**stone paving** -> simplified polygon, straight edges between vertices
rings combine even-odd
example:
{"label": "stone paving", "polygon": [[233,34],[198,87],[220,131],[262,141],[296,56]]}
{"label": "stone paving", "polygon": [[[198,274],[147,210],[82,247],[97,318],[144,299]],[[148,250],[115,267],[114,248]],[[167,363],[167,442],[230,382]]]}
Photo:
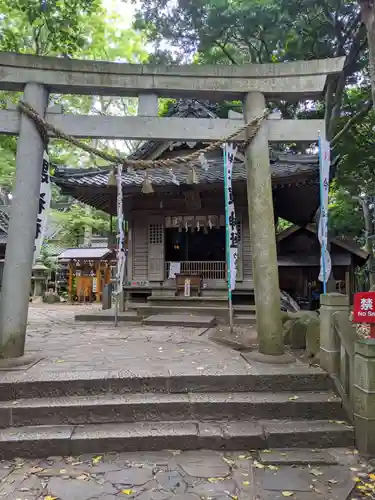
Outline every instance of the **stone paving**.
{"label": "stone paving", "polygon": [[[233,452],[226,454],[205,450],[190,452],[171,451],[110,454],[102,456],[58,457],[29,461],[18,459],[14,461],[0,463],[0,499],[15,500],[110,500],[130,498],[142,500],[275,500],[288,497],[298,500],[345,500],[349,498],[355,484],[355,476],[367,470],[354,452],[339,450],[329,450],[333,464],[336,460],[339,465],[263,465],[255,453]],[[292,460],[296,452],[285,450],[284,458]],[[309,451],[311,457],[315,453],[322,455],[321,451]]]}
{"label": "stone paving", "polygon": [[[322,450],[304,450],[302,462],[297,450],[285,450],[274,463],[266,460],[268,451],[259,454],[253,451],[224,454],[212,451],[181,452],[175,451],[110,454],[99,456],[57,457],[40,460],[18,460],[0,463],[0,499],[19,500],[113,500],[127,497],[142,500],[273,500],[286,497],[301,500],[343,500],[352,498],[351,492],[355,483],[354,477],[367,471],[367,464],[361,464],[358,455],[352,450],[329,450],[330,455],[323,460],[314,460]],[[19,380],[83,376],[87,374],[106,374],[114,372],[134,376],[185,374],[241,374],[254,373],[254,367],[245,361],[238,352],[212,343],[203,329],[185,328],[146,327],[133,323],[125,323],[116,328],[112,324],[74,323],[74,314],[79,310],[90,310],[96,306],[44,305],[32,305],[30,309],[26,351],[43,357],[39,362],[29,367],[19,367],[10,371],[0,371],[0,378]]]}
{"label": "stone paving", "polygon": [[42,359],[32,367],[21,367],[13,370],[13,379],[47,378],[53,373],[57,378],[65,373],[78,376],[92,375],[94,370],[97,375],[118,371],[123,376],[149,376],[192,375],[202,374],[213,375],[225,373],[237,375],[248,374],[254,371],[239,353],[211,342],[208,338],[208,328],[191,328],[187,327],[143,326],[138,323],[120,323],[116,328],[113,323],[75,322],[73,316],[79,312],[98,310],[98,306],[70,305],[65,304],[51,305],[38,304],[30,306],[28,330],[25,353],[41,355]]}

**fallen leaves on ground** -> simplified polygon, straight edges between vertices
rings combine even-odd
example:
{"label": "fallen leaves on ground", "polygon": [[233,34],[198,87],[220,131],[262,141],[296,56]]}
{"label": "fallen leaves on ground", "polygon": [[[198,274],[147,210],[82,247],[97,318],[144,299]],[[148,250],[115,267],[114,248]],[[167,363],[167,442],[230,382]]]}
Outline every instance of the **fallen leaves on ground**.
{"label": "fallen leaves on ground", "polygon": [[44,471],[44,468],[43,468],[39,466],[33,466],[29,471],[30,474],[36,474]]}
{"label": "fallen leaves on ground", "polygon": [[101,462],[101,461],[103,457],[101,456],[95,456],[97,457],[93,457],[92,460],[92,464],[95,465],[96,465]]}
{"label": "fallen leaves on ground", "polygon": [[312,469],[310,470],[310,474],[311,474],[315,476],[322,476],[323,474],[323,472],[317,469]]}
{"label": "fallen leaves on ground", "polygon": [[256,468],[263,469],[265,468],[264,464],[261,463],[255,460],[254,459],[253,466]]}
{"label": "fallen leaves on ground", "polygon": [[44,500],[57,500],[57,497],[51,496],[49,495],[45,497],[44,496]]}
{"label": "fallen leaves on ground", "polygon": [[222,457],[223,461],[227,463],[230,467],[233,467],[235,465],[235,461],[233,459],[226,457]]}
{"label": "fallen leaves on ground", "polygon": [[365,499],[369,500],[373,499],[375,500],[375,475],[373,472],[366,474],[360,474],[360,477],[357,476],[353,478],[355,485],[353,491],[351,495],[351,500],[358,500]]}
{"label": "fallen leaves on ground", "polygon": [[290,497],[294,496],[294,492],[288,491],[282,491],[282,496],[285,497]]}
{"label": "fallen leaves on ground", "polygon": [[221,482],[225,480],[225,478],[223,477],[211,477],[207,479],[209,481],[207,482],[214,483]]}
{"label": "fallen leaves on ground", "polygon": [[129,489],[125,489],[121,491],[121,493],[126,495],[129,496],[135,493],[135,490]]}
{"label": "fallen leaves on ground", "polygon": [[277,466],[271,465],[269,465],[266,467],[270,470],[275,471],[279,469]]}

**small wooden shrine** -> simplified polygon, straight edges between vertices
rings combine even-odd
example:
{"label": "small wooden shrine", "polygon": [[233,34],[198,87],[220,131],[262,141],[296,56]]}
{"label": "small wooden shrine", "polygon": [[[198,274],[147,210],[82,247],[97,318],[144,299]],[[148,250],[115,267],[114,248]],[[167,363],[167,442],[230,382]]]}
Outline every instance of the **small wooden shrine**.
{"label": "small wooden shrine", "polygon": [[103,287],[111,282],[111,268],[116,264],[116,256],[114,250],[107,248],[89,248],[78,248],[68,249],[59,255],[58,260],[59,263],[68,265],[68,295],[69,301],[88,302],[100,302],[102,298]]}
{"label": "small wooden shrine", "polygon": [[[321,290],[321,284],[318,280],[320,268],[320,260],[321,250],[317,235],[316,225],[310,223],[304,227],[294,225],[280,233],[277,238],[278,261],[280,288],[295,296],[303,297],[309,300],[313,289]],[[329,242],[333,277],[336,282],[336,291],[352,296],[357,290],[355,275],[356,268],[363,266],[370,255],[353,241],[329,238]]]}

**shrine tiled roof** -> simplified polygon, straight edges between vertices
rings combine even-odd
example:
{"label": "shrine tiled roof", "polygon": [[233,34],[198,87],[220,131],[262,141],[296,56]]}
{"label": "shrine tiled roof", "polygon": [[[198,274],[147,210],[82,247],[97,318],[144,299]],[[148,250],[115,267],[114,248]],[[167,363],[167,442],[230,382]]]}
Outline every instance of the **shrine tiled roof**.
{"label": "shrine tiled roof", "polygon": [[[294,183],[303,183],[307,180],[318,178],[319,164],[317,155],[283,154],[276,154],[271,152],[271,171],[273,182],[283,184]],[[61,167],[56,168],[54,181],[61,187],[102,187],[108,185],[110,165],[108,169],[81,169]],[[169,109],[164,116],[203,118],[218,118],[219,110],[218,105],[190,99],[176,101]],[[164,152],[183,147],[186,155],[186,150],[193,149],[198,144],[180,141],[174,142],[144,141],[129,158],[133,160],[142,160],[147,159],[157,151],[157,158]],[[219,150],[215,159],[208,159],[209,167],[207,171],[200,168],[200,164],[196,162],[198,178],[198,184],[206,184],[223,182],[223,163]],[[153,168],[148,170],[148,177],[154,186],[173,186],[171,170],[162,168]],[[128,172],[124,169],[122,179],[124,187],[136,187],[141,186],[144,179],[144,171],[134,172]],[[175,167],[174,172],[178,182],[182,185],[186,184],[192,164]],[[233,177],[234,182],[246,180],[246,168],[242,160],[234,164]],[[199,147],[203,147],[206,145],[200,142]]]}
{"label": "shrine tiled roof", "polygon": [[[318,179],[319,165],[317,156],[311,155],[281,155],[271,160],[271,174],[273,182],[277,184],[300,183]],[[56,167],[54,180],[56,184],[62,187],[103,187],[109,185],[110,169],[81,169],[60,167]],[[223,160],[208,160],[208,169],[204,170],[196,163],[196,170],[199,184],[206,184],[223,182]],[[174,186],[172,173],[169,169],[159,168],[151,168],[147,170],[149,179],[154,186]],[[124,169],[122,176],[123,186],[132,187],[141,186],[144,180],[144,171],[128,171]],[[187,184],[191,166],[187,165],[181,165],[173,169],[177,181],[182,185]],[[234,163],[233,172],[233,182],[246,180],[246,168],[243,162]]]}

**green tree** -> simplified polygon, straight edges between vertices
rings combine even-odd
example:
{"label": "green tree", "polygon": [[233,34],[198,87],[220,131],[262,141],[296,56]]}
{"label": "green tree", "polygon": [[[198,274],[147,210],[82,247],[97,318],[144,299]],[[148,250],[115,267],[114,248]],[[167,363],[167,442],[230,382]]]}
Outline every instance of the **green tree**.
{"label": "green tree", "polygon": [[[367,45],[366,30],[361,20],[360,10],[356,0],[299,0],[292,2],[288,0],[193,0],[189,2],[162,0],[142,0],[137,12],[135,26],[144,29],[147,35],[154,44],[157,55],[166,40],[176,49],[182,59],[198,62],[220,63],[224,62],[234,64],[248,62],[260,63],[345,56],[344,69],[340,75],[329,77],[327,85],[323,110],[326,120],[326,135],[331,139],[336,135],[346,84],[355,82],[358,74],[367,64]],[[299,103],[278,103],[278,107],[284,112],[296,111],[299,107]],[[368,99],[363,107],[369,109]],[[363,110],[361,105],[357,111]]]}
{"label": "green tree", "polygon": [[86,207],[79,203],[75,203],[70,207],[69,211],[61,212],[54,211],[54,219],[61,228],[59,234],[61,242],[69,246],[76,246],[81,243],[84,235],[85,228],[89,228],[94,232],[102,234],[109,232],[110,226],[110,219],[109,215],[97,210],[91,210],[89,214],[87,212]]}
{"label": "green tree", "polygon": [[[131,29],[123,29],[121,19],[117,14],[110,13],[102,6],[102,0],[80,0],[64,1],[48,0],[44,9],[41,0],[18,0],[0,5],[0,16],[2,23],[0,30],[0,50],[9,50],[37,55],[54,55],[87,59],[118,61],[136,63],[145,61],[147,57],[143,35]],[[136,98],[112,98],[72,95],[52,95],[51,100],[57,104],[61,104],[65,112],[81,114],[135,114],[137,105]],[[63,141],[51,140],[49,147],[51,161],[55,163],[81,167],[102,165],[102,161]],[[0,185],[4,191],[9,192],[14,178],[15,166],[16,138],[0,136]],[[121,150],[123,154],[131,152],[138,143],[130,141],[112,141],[96,140],[90,141],[92,146],[114,153]],[[86,228],[97,230],[100,226],[98,219],[103,215],[93,211],[91,223],[88,210],[84,217],[77,216],[75,233],[84,232],[84,226],[78,231],[79,224],[87,224]],[[3,108],[9,100],[17,102],[20,96],[16,93],[2,92],[0,98]],[[53,206],[64,204],[70,201],[56,189],[53,189]],[[64,219],[65,226],[73,221],[64,213],[56,216]],[[107,219],[103,217],[104,227]]]}
{"label": "green tree", "polygon": [[372,98],[375,108],[375,2],[368,0],[359,0],[360,10],[361,8],[362,19],[367,31],[368,44],[369,52],[369,65],[371,82],[372,92]]}
{"label": "green tree", "polygon": [[0,32],[0,50],[39,55],[60,55],[68,57],[74,57],[87,47],[89,39],[94,33],[93,18],[100,19],[100,15],[105,13],[100,0],[71,0],[67,1],[49,0],[44,2],[40,0],[5,0],[0,6],[1,27]]}

